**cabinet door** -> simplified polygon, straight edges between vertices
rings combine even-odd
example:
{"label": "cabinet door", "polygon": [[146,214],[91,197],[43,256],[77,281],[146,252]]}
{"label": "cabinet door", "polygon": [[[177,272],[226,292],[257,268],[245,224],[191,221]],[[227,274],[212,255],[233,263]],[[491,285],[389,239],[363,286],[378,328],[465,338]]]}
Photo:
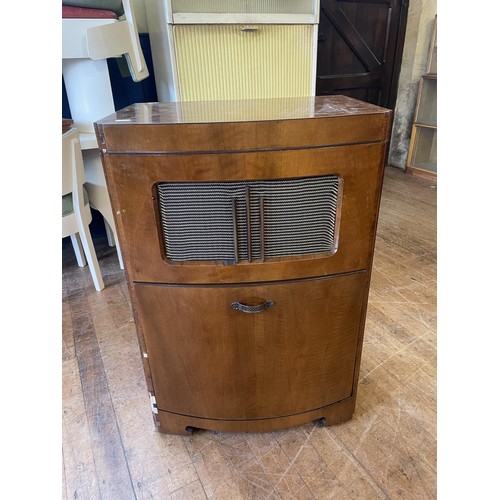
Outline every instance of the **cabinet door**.
{"label": "cabinet door", "polygon": [[361,331],[367,281],[367,273],[361,272],[339,277],[304,280],[252,286],[181,286],[135,285],[139,321],[145,340],[157,404],[160,410],[193,416],[218,419],[246,419],[269,418],[296,414],[325,406],[350,396],[352,392],[357,349]]}
{"label": "cabinet door", "polygon": [[181,25],[174,27],[175,53],[180,101],[193,101],[307,96],[314,95],[315,67],[315,53],[313,46],[315,27],[310,25]]}
{"label": "cabinet door", "polygon": [[[236,283],[317,277],[368,269],[371,264],[383,170],[382,160],[386,143],[361,145],[262,152],[221,154],[163,155],[135,155],[115,154],[107,156],[105,168],[128,277],[131,282],[181,283]],[[321,216],[327,210],[329,229],[325,232],[320,230]],[[324,196],[327,185],[338,198],[334,206],[331,197]],[[207,250],[212,243],[224,246],[222,254],[217,247],[213,252]],[[288,241],[294,248],[291,252],[281,246]],[[247,242],[251,242],[251,262]],[[229,194],[234,187],[235,197]],[[281,235],[281,241],[272,241]]]}

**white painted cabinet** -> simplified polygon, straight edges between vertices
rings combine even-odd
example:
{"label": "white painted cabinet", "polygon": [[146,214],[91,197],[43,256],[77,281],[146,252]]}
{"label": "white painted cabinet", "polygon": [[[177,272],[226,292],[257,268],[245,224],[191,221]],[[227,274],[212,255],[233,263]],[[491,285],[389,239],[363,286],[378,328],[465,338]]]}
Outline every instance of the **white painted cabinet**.
{"label": "white painted cabinet", "polygon": [[158,98],[160,102],[311,96],[315,95],[317,40],[319,13],[319,0],[203,0],[149,0],[146,4]]}

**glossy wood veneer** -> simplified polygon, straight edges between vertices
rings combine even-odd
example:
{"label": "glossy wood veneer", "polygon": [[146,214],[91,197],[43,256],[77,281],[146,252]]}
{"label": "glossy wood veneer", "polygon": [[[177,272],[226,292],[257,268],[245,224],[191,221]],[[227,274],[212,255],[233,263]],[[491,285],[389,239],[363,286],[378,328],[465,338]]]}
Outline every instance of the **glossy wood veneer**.
{"label": "glossy wood veneer", "polygon": [[[139,155],[110,154],[105,159],[108,186],[115,211],[116,224],[121,228],[120,248],[129,264],[127,268],[130,279],[135,282],[187,283],[248,282],[322,276],[369,268],[376,227],[376,217],[382,180],[380,165],[384,157],[385,143],[351,146],[266,152],[180,155]],[[231,266],[208,264],[166,265],[162,251],[162,238],[158,222],[158,211],[155,184],[162,181],[213,181],[222,180],[290,178],[312,175],[323,175],[333,173],[343,178],[343,190],[338,250],[334,253],[321,259],[304,257],[298,266],[296,260],[272,261]]]}
{"label": "glossy wood veneer", "polygon": [[[328,425],[349,419],[354,411],[379,204],[391,122],[391,111],[340,96],[316,98],[207,103],[182,103],[135,105],[98,122],[96,127],[132,299],[146,379],[153,404],[154,421],[161,432],[184,433],[193,428],[234,431],[258,431],[273,430],[321,418]],[[321,255],[308,255],[224,265],[217,262],[171,262],[166,258],[162,240],[156,186],[160,182],[182,181],[191,182],[295,178],[337,174],[343,186],[338,206],[340,226],[337,247]],[[272,307],[257,314],[244,314],[231,308],[232,302],[257,303],[271,299]]]}

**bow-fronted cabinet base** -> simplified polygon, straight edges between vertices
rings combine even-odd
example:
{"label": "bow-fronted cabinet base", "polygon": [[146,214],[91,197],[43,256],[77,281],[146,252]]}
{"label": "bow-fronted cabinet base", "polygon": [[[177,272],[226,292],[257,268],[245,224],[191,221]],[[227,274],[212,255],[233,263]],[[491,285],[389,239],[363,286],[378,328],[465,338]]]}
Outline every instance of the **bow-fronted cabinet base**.
{"label": "bow-fronted cabinet base", "polygon": [[98,122],[96,126],[124,260],[154,420],[159,431],[184,435],[196,428],[234,432],[272,431],[313,421],[329,426],[350,419],[354,412],[379,205],[392,116],[389,110],[341,96],[232,101],[136,104]]}

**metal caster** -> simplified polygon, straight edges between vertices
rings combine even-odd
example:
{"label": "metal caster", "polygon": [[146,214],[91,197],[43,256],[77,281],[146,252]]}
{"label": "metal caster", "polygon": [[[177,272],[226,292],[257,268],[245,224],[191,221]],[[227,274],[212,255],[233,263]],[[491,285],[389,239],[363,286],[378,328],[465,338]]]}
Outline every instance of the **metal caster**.
{"label": "metal caster", "polygon": [[327,423],[327,419],[324,417],[317,419],[313,421],[313,425],[314,424],[318,427],[325,427]]}

